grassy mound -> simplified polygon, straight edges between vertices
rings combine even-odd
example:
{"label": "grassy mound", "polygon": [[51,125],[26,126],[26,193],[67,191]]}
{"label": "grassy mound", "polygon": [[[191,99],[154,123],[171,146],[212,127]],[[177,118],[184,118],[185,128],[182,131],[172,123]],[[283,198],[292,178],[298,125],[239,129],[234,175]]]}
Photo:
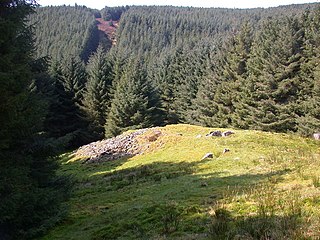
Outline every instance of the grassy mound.
{"label": "grassy mound", "polygon": [[[72,174],[75,181],[73,195],[70,201],[70,214],[68,218],[47,235],[44,239],[196,239],[317,239],[320,235],[320,157],[319,142],[291,135],[252,131],[235,131],[233,135],[226,137],[205,137],[212,129],[188,125],[171,125],[159,129],[163,134],[148,144],[148,149],[142,155],[99,163],[84,164],[81,159],[66,154],[62,163],[62,174]],[[213,158],[202,159],[207,152],[213,153]],[[142,139],[141,144],[148,142],[148,131]],[[225,148],[230,149],[228,153],[222,153]]]}

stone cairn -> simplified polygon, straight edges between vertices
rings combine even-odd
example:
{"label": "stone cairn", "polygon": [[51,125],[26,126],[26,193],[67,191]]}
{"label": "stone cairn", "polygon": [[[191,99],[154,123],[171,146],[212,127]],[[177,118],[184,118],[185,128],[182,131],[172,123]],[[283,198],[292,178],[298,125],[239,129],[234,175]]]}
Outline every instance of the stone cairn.
{"label": "stone cairn", "polygon": [[[146,144],[154,141],[161,135],[161,131],[153,129],[141,129],[134,132],[128,134],[124,134],[108,139],[91,143],[83,146],[79,148],[76,152],[76,156],[86,158],[83,163],[97,163],[114,160],[122,158],[129,158],[139,154],[142,154],[147,148]],[[145,140],[147,143],[143,145],[139,144],[138,137],[144,134],[150,130],[152,131]]]}

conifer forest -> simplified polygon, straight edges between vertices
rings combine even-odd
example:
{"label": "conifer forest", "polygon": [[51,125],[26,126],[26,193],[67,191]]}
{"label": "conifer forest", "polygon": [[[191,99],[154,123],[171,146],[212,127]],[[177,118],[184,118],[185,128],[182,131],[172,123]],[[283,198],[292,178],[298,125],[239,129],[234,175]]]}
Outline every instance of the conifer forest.
{"label": "conifer forest", "polygon": [[1,0],[0,5],[0,218],[0,239],[33,239],[41,236],[66,217],[69,211],[66,202],[72,191],[72,178],[58,174],[60,155],[91,142],[113,137],[129,130],[182,123],[215,128],[226,128],[295,134],[306,138],[320,131],[320,5],[316,3],[283,6],[271,8],[243,9],[203,8],[163,6],[131,6],[109,7],[99,10],[77,5],[73,6],[41,7],[33,0]]}

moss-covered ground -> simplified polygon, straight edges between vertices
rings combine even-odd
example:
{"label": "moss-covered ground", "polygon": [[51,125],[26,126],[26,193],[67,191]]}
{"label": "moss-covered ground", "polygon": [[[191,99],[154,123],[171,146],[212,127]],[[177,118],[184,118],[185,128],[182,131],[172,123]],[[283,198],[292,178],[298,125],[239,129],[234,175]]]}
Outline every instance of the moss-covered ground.
{"label": "moss-covered ground", "polygon": [[[65,154],[61,163],[61,174],[72,175],[74,188],[68,204],[70,208],[68,217],[42,239],[75,239],[79,240],[98,239],[320,239],[320,142],[288,134],[280,134],[255,131],[234,130],[235,134],[227,137],[205,137],[206,134],[215,129],[189,125],[170,125],[159,129],[164,133],[151,145],[146,153],[131,158],[93,164],[83,164],[82,160],[75,157],[71,154]],[[214,158],[201,159],[208,152],[214,153]],[[225,148],[230,149],[228,153],[222,153]]]}

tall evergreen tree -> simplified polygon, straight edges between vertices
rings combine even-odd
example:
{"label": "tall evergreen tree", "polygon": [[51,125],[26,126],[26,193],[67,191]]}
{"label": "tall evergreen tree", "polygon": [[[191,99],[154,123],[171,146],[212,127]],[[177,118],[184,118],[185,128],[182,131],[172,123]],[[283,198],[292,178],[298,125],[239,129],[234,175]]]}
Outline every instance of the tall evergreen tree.
{"label": "tall evergreen tree", "polygon": [[263,30],[258,32],[254,41],[251,54],[251,58],[248,62],[249,76],[242,86],[243,92],[247,94],[242,96],[242,107],[246,109],[246,115],[242,114],[244,118],[243,121],[250,125],[248,127],[269,131],[294,131],[296,128],[295,117],[295,103],[299,89],[300,78],[298,73],[300,68],[303,30],[301,32],[301,26],[296,18],[287,18],[280,20],[268,20],[265,24]]}
{"label": "tall evergreen tree", "polygon": [[164,113],[164,118],[163,120],[165,124],[172,124],[177,123],[179,118],[176,110],[174,104],[175,99],[176,95],[176,87],[175,78],[173,77],[174,73],[173,68],[173,63],[172,65],[173,60],[171,55],[167,53],[164,53],[161,59],[157,61],[152,73],[149,73],[148,75],[151,81],[155,83],[155,84],[159,90],[160,97],[162,105],[162,109]]}
{"label": "tall evergreen tree", "polygon": [[298,103],[300,107],[298,111],[298,131],[301,135],[305,136],[309,136],[316,132],[320,132],[320,59],[320,9],[318,9],[312,13],[308,12],[305,15],[303,19],[305,33],[303,51],[303,61],[301,65],[301,70],[300,74],[302,79],[301,83],[302,87],[299,93]]}
{"label": "tall evergreen tree", "polygon": [[217,123],[220,122],[218,113],[219,109],[218,105],[215,100],[215,97],[218,87],[221,83],[220,75],[221,71],[223,55],[223,51],[222,51],[216,47],[211,52],[210,66],[207,70],[205,75],[201,81],[200,81],[196,98],[193,100],[194,110],[193,116],[195,117],[195,122],[205,126],[217,126]]}
{"label": "tall evergreen tree", "polygon": [[236,105],[239,98],[238,94],[241,83],[247,76],[247,63],[252,43],[252,30],[250,25],[247,22],[236,35],[231,37],[227,42],[216,46],[214,52],[211,53],[212,62],[211,63],[211,67],[208,71],[205,77],[200,84],[196,99],[194,100],[197,121],[208,126],[228,127],[234,124],[235,118]]}
{"label": "tall evergreen tree", "polygon": [[126,66],[121,77],[117,83],[110,109],[106,122],[105,128],[107,137],[117,135],[124,131],[131,129],[150,127],[161,123],[161,116],[159,113],[160,108],[158,95],[151,83],[147,78],[146,72],[141,61],[137,60],[130,60]]}
{"label": "tall evergreen tree", "polygon": [[90,132],[99,138],[104,137],[104,127],[108,111],[110,104],[110,90],[112,82],[113,76],[111,62],[107,59],[107,55],[102,47],[103,46],[99,46],[96,53],[90,57],[87,67],[88,76],[88,80],[86,86],[83,98],[83,108],[88,119],[90,123],[89,126]]}
{"label": "tall evergreen tree", "polygon": [[51,137],[61,140],[61,144],[65,145],[66,148],[70,147],[74,147],[84,143],[90,141],[87,131],[87,127],[88,123],[84,117],[81,107],[83,96],[84,87],[86,80],[86,74],[84,66],[79,58],[71,57],[66,59],[61,63],[52,63],[51,74],[54,79],[54,91],[53,96],[54,100],[50,106],[48,115],[45,122],[46,129]]}
{"label": "tall evergreen tree", "polygon": [[38,64],[33,62],[32,56],[33,52],[33,41],[30,29],[26,24],[26,17],[32,12],[35,5],[34,1],[20,0],[9,0],[0,2],[0,87],[1,91],[0,98],[0,198],[0,239],[29,239],[37,236],[45,231],[59,220],[61,212],[60,205],[65,196],[62,191],[62,187],[66,187],[56,175],[57,163],[53,157],[50,148],[42,134],[42,125],[46,112],[46,103],[37,87],[37,82],[33,81],[34,77],[41,78],[41,68]]}

